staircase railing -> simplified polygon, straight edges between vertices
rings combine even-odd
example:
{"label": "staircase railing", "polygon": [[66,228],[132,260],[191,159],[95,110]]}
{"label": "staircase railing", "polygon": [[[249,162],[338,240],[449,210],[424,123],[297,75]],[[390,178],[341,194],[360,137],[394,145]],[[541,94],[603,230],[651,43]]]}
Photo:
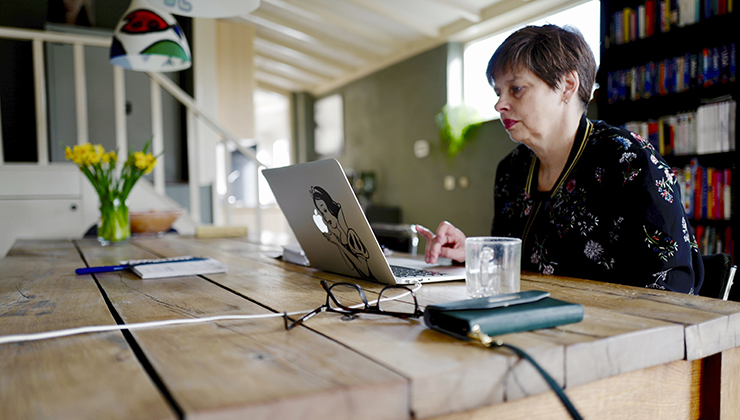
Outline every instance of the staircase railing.
{"label": "staircase railing", "polygon": [[[77,123],[77,144],[88,143],[87,85],[85,72],[84,47],[110,47],[112,39],[108,37],[63,33],[37,30],[0,27],[0,38],[31,41],[33,65],[37,144],[37,165],[49,165],[49,149],[44,42],[71,44],[73,48],[73,57],[75,88],[75,104]],[[151,79],[150,89],[152,109],[152,152],[159,155],[163,150],[163,134],[161,88],[165,90],[187,109],[187,142],[189,177],[189,203],[191,219],[198,225],[202,224],[200,209],[201,202],[199,181],[200,177],[198,159],[200,144],[196,122],[200,121],[217,135],[221,144],[232,147],[254,162],[258,173],[260,168],[266,167],[257,157],[253,151],[242,146],[235,135],[218,123],[216,119],[200,107],[193,98],[168,78],[159,73],[146,73]],[[118,150],[127,150],[126,109],[124,70],[119,67],[111,66],[113,73],[113,86],[116,144]],[[161,195],[165,196],[165,159],[160,159],[153,172],[154,189]],[[225,216],[224,225],[231,225],[231,206],[227,199],[213,199],[214,221],[222,210]],[[262,228],[262,210],[258,200],[256,207],[256,231],[254,237],[261,238]],[[0,117],[0,165],[5,163],[2,145],[2,122]],[[259,176],[254,176],[254,187],[259,198]],[[223,167],[228,169],[230,160],[227,153]],[[226,179],[229,174],[227,170],[217,175]],[[230,195],[230,183],[226,180],[227,190],[226,197]]]}

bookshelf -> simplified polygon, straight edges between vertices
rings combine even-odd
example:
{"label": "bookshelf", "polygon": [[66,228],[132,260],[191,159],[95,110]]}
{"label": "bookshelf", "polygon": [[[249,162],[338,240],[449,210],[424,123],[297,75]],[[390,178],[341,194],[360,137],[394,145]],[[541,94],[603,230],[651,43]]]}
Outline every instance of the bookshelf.
{"label": "bookshelf", "polygon": [[740,99],[739,81],[736,66],[740,19],[734,0],[601,0],[601,60],[597,81],[599,87],[596,94],[598,118],[612,125],[624,126],[650,140],[674,169],[681,188],[682,197],[703,254],[728,252],[737,264],[734,245],[739,234],[740,213],[736,196],[738,151],[737,116],[737,103]]}

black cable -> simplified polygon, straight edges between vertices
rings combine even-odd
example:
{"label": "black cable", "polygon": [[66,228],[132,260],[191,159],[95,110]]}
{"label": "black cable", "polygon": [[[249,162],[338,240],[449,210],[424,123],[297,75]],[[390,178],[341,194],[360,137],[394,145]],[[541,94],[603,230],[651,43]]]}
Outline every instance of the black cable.
{"label": "black cable", "polygon": [[520,357],[525,359],[531,363],[543,377],[561,401],[571,416],[575,420],[583,420],[583,419],[564,391],[547,372],[524,351],[518,347],[500,342],[492,342],[489,347],[504,347],[510,349]]}

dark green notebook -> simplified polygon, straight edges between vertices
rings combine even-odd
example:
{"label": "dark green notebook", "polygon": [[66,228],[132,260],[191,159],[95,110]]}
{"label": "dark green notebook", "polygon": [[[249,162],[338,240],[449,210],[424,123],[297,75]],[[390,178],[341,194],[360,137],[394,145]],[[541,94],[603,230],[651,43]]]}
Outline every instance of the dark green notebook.
{"label": "dark green notebook", "polygon": [[468,334],[475,325],[479,325],[482,332],[490,336],[554,327],[560,325],[578,322],[583,319],[583,305],[572,303],[550,298],[548,292],[532,291],[502,295],[489,298],[472,299],[445,304],[428,306],[424,312],[424,319],[427,327],[464,339],[468,339]]}

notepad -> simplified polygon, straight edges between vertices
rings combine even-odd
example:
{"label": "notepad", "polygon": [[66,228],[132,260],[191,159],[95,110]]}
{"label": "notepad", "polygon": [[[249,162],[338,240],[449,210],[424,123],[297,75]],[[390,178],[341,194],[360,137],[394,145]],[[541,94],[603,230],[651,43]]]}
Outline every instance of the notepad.
{"label": "notepad", "polygon": [[131,270],[136,274],[143,279],[150,279],[172,277],[189,276],[210,274],[223,273],[227,272],[227,266],[223,263],[212,258],[207,258],[189,261],[176,261],[157,263],[150,263],[138,265],[132,265]]}

